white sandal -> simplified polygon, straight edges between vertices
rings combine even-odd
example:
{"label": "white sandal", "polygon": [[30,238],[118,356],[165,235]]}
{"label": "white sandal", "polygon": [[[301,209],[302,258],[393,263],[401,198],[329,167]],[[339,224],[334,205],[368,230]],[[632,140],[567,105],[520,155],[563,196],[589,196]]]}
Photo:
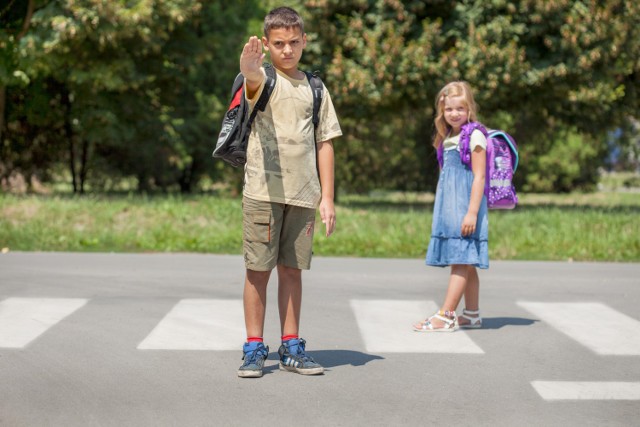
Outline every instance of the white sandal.
{"label": "white sandal", "polygon": [[[437,313],[427,319],[423,322],[419,324],[414,324],[413,327],[414,331],[419,332],[451,332],[455,331],[459,329],[458,320],[455,311],[438,311]],[[435,329],[433,325],[430,321],[435,318],[443,322],[444,326]]]}
{"label": "white sandal", "polygon": [[461,324],[459,328],[472,329],[478,329],[482,327],[482,318],[479,310],[471,310],[463,309],[463,313],[459,316],[466,319],[470,322],[467,324]]}

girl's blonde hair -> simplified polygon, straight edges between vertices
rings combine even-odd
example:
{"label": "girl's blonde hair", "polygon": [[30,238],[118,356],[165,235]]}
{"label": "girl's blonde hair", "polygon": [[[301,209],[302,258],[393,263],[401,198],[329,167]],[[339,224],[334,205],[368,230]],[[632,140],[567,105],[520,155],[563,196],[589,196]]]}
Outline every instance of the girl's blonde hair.
{"label": "girl's blonde hair", "polygon": [[464,101],[469,112],[468,122],[477,121],[477,106],[475,102],[472,90],[469,84],[464,81],[455,81],[449,83],[442,88],[437,95],[435,104],[436,108],[436,116],[435,120],[436,134],[434,138],[433,145],[437,149],[451,130],[444,117],[444,111],[445,99],[448,97],[463,97]]}

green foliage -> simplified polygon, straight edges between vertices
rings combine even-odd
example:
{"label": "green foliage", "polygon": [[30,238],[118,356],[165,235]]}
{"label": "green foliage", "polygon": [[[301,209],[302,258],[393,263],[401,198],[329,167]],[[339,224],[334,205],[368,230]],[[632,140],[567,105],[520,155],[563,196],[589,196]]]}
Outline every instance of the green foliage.
{"label": "green foliage", "polygon": [[[20,44],[20,59],[15,72],[28,76],[28,86],[24,88],[13,85],[8,88],[9,98],[20,102],[10,103],[6,114],[9,133],[5,136],[3,146],[8,155],[7,168],[30,175],[36,172],[41,176],[54,166],[50,164],[33,165],[30,142],[34,133],[47,140],[67,140],[63,145],[47,144],[43,157],[65,161],[70,166],[75,190],[82,192],[86,181],[95,189],[109,177],[135,177],[141,190],[177,188],[185,192],[191,191],[203,175],[219,176],[222,165],[213,163],[211,156],[215,134],[228,98],[229,86],[238,70],[237,59],[245,39],[247,19],[263,14],[256,1],[244,0],[231,3],[214,1],[165,0],[152,3],[141,0],[125,3],[82,0],[71,3],[49,1],[34,14],[31,28]],[[45,88],[49,108],[60,113],[40,126],[25,118],[35,107],[28,97],[39,88]],[[27,126],[31,133],[16,131]]]}
{"label": "green foliage", "polygon": [[480,1],[355,0],[219,1],[162,0],[102,1],[8,0],[0,10],[0,179],[16,173],[48,180],[64,171],[75,191],[110,188],[114,182],[136,180],[138,189],[192,192],[206,180],[240,189],[241,175],[210,156],[237,68],[239,55],[248,35],[261,35],[263,17],[269,9],[282,4],[296,8],[304,15],[309,40],[301,67],[320,71],[334,99],[345,135],[336,142],[336,178],[340,192],[366,192],[374,189],[433,190],[438,172],[431,144],[434,96],[441,86],[453,79],[466,79],[474,86],[483,123],[510,131],[519,143],[521,160],[516,179],[517,186],[528,191],[564,191],[593,188],[612,130],[623,129],[623,136],[615,140],[629,168],[637,166],[637,114],[640,109],[640,2],[628,0],[558,0]]}
{"label": "green foliage", "polygon": [[[521,189],[526,192],[569,192],[577,190],[588,191],[594,190],[597,184],[600,161],[604,156],[603,150],[605,146],[585,136],[581,137],[575,133],[564,132],[557,135],[549,152],[534,157],[536,163],[531,167],[533,171],[526,176],[526,180]],[[521,154],[526,155],[531,146],[526,146]]]}
{"label": "green foliage", "polygon": [[[338,0],[308,0],[306,4],[317,26],[322,62],[340,115],[351,119],[343,122],[347,140],[337,144],[338,159],[349,163],[343,168],[351,171],[362,158],[372,159],[371,189],[399,175],[406,177],[406,186],[415,185],[415,173],[421,174],[420,183],[429,182],[432,189],[436,174],[418,171],[410,160],[398,169],[388,166],[388,158],[381,151],[398,153],[408,146],[423,170],[434,168],[432,150],[425,154],[422,147],[431,139],[434,96],[447,81],[462,79],[469,81],[475,89],[482,121],[492,127],[502,126],[506,122],[523,151],[517,179],[519,185],[532,189],[547,187],[530,184],[541,174],[539,156],[545,156],[565,140],[558,136],[570,130],[600,154],[608,131],[622,125],[639,110],[638,79],[640,44],[640,7],[637,2],[616,0],[602,1],[539,0],[503,1],[361,1],[345,3]],[[593,163],[579,165],[592,174],[588,179],[570,170],[559,172],[564,178],[552,181],[562,183],[557,189],[563,190],[595,180]],[[398,138],[369,140],[363,128],[373,127],[379,135],[402,135]],[[576,154],[575,159],[602,164],[604,157],[594,158],[592,154]],[[369,153],[363,149],[354,156],[350,153],[352,143],[379,152]],[[401,126],[393,122],[392,116],[404,117]],[[557,167],[576,167],[567,163]]]}

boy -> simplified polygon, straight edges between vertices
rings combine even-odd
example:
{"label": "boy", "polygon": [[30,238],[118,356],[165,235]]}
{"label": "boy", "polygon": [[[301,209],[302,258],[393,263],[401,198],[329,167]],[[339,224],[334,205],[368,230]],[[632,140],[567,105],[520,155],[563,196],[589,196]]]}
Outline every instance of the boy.
{"label": "boy", "polygon": [[335,227],[334,186],[334,153],[331,139],[342,134],[330,96],[325,86],[320,111],[320,121],[314,138],[314,126],[312,121],[313,97],[307,76],[297,67],[307,42],[302,19],[292,8],[282,7],[272,10],[265,18],[263,40],[252,36],[244,47],[240,59],[240,69],[245,78],[245,95],[252,108],[263,90],[266,76],[262,63],[264,58],[263,47],[270,53],[271,61],[277,73],[275,86],[265,111],[258,113],[252,127],[247,149],[243,194],[243,247],[246,270],[243,298],[247,340],[243,347],[243,364],[238,370],[239,377],[260,377],[269,349],[263,343],[267,285],[272,269],[278,268],[278,302],[281,326],[282,344],[279,349],[280,369],[307,375],[323,374],[324,368],[305,353],[305,341],[298,336],[302,291],[301,272],[310,268],[315,217],[315,209],[319,206],[320,216],[326,228],[326,238],[332,234]]}

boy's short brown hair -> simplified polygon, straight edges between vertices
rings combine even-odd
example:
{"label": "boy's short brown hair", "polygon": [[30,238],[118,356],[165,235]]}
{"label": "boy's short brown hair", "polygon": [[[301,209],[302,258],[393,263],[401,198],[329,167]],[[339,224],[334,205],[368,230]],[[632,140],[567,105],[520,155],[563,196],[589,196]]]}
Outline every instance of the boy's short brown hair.
{"label": "boy's short brown hair", "polygon": [[304,22],[300,15],[293,9],[289,7],[280,7],[270,11],[265,17],[263,30],[265,38],[268,38],[271,29],[287,28],[299,28],[301,33],[304,34]]}

